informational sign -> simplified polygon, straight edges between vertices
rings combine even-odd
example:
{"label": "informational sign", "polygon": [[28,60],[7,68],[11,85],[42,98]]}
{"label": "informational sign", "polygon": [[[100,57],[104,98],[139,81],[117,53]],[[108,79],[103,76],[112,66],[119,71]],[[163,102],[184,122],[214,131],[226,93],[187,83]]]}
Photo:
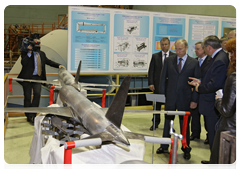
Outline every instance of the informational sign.
{"label": "informational sign", "polygon": [[195,43],[199,41],[203,41],[205,37],[209,36],[210,35],[214,35],[218,36],[218,30],[219,18],[212,17],[194,16],[190,16],[189,19],[189,27],[188,44],[189,46],[188,53],[190,56],[195,58],[197,57],[195,53]]}
{"label": "informational sign", "polygon": [[175,42],[179,39],[186,39],[189,45],[188,54],[192,57],[197,57],[195,53],[195,43],[198,41],[203,41],[206,36],[211,35],[215,35],[220,38],[236,27],[236,18],[217,17],[194,15],[190,15],[155,12],[151,12],[132,10],[87,7],[69,6],[68,19],[68,71],[74,73],[77,69],[80,60],[82,60],[81,72],[86,73],[137,73],[147,73],[152,54],[159,52],[161,50],[160,41],[163,37],[168,37],[170,40],[170,50],[175,53]]}
{"label": "informational sign", "polygon": [[93,8],[89,9],[72,7],[69,12],[69,16],[71,19],[69,25],[70,25],[69,38],[69,47],[68,70],[73,72],[77,70],[78,66],[80,60],[82,60],[81,72],[109,71],[109,60],[110,38],[110,10],[100,10]]}
{"label": "informational sign", "polygon": [[221,21],[221,26],[222,24],[221,31],[222,34],[221,35],[223,38],[223,36],[227,36],[230,31],[236,29],[236,19],[234,18],[222,18]]}
{"label": "informational sign", "polygon": [[152,48],[152,52],[153,54],[159,52],[161,49],[160,43],[161,39],[165,37],[169,38],[170,42],[170,51],[176,52],[175,51],[175,42],[178,38],[179,39],[185,38],[185,18],[183,15],[165,14],[153,14],[153,29]]}
{"label": "informational sign", "polygon": [[113,62],[112,60],[113,71],[117,71],[119,70],[129,72],[144,71],[146,72],[148,68],[148,64],[149,42],[149,22],[150,18],[149,13],[143,13],[128,11],[129,12],[123,11],[115,11],[114,14],[114,25],[113,48]]}

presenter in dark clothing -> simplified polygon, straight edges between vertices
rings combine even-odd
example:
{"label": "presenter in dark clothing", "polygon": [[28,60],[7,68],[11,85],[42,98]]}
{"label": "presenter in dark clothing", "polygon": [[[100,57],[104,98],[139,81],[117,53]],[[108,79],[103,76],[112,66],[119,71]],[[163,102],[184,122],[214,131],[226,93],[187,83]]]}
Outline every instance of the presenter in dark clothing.
{"label": "presenter in dark clothing", "polygon": [[[170,44],[170,40],[167,38],[162,38],[160,42],[161,50],[160,52],[153,54],[150,63],[148,73],[148,81],[149,89],[155,93],[153,94],[159,94],[159,81],[164,61],[167,57],[174,55],[176,55],[176,54],[169,51]],[[155,128],[154,126],[154,122],[153,124],[150,128],[151,131],[156,129],[160,123],[161,119],[160,118],[160,114],[155,114]],[[156,110],[161,110],[161,103],[157,102],[156,105]],[[154,120],[154,116],[152,119],[152,123]]]}
{"label": "presenter in dark clothing", "polygon": [[[199,41],[195,43],[195,52],[197,56],[197,60],[199,61],[199,65],[201,70],[201,76],[205,71],[210,61],[211,56],[207,56],[204,50],[204,46],[202,41]],[[191,121],[191,131],[192,133],[190,137],[190,140],[194,140],[195,138],[200,139],[201,127],[200,118],[201,114],[199,113],[199,109],[197,106],[197,108],[192,110],[191,113],[192,120]],[[207,136],[205,142],[204,140],[204,144],[209,144],[208,137],[208,135],[205,136]],[[205,118],[204,116],[204,123],[206,131],[207,131],[206,127]]]}
{"label": "presenter in dark clothing", "polygon": [[228,54],[223,51],[221,47],[220,41],[218,37],[214,35],[210,35],[204,39],[204,50],[206,51],[207,55],[211,56],[211,60],[209,64],[208,68],[203,74],[201,80],[194,78],[190,77],[191,83],[189,80],[189,84],[195,86],[195,90],[199,93],[199,112],[206,117],[206,122],[209,140],[210,147],[210,151],[212,149],[214,137],[215,135],[215,126],[219,118],[218,114],[215,109],[214,104],[215,106],[215,98],[216,92],[220,89],[224,89],[224,86],[226,78],[227,73],[227,69],[229,62]]}
{"label": "presenter in dark clothing", "polygon": [[[198,62],[195,58],[190,57],[187,53],[188,45],[187,41],[183,39],[178,39],[175,43],[175,49],[177,55],[169,57],[165,60],[163,69],[161,74],[160,85],[160,94],[164,94],[166,98],[165,109],[167,111],[176,111],[174,110],[183,111],[189,111],[197,107],[198,99],[198,94],[187,82],[189,75],[193,75],[200,78],[200,68]],[[189,136],[190,138],[189,131],[189,123],[187,123],[186,144],[182,146],[182,150],[184,153],[184,159],[189,160],[191,157],[190,152],[191,150]],[[174,120],[175,116],[165,115],[165,121],[164,126],[163,137],[170,137],[169,130],[170,132],[170,120]],[[169,145],[163,143],[159,149],[158,147],[157,154],[168,152]],[[183,120],[183,116],[179,116],[180,125],[181,133],[182,135]]]}
{"label": "presenter in dark clothing", "polygon": [[[21,59],[22,69],[19,75],[18,74],[18,78],[25,79],[42,80],[46,80],[46,73],[45,66],[46,64],[53,67],[58,68],[65,68],[65,67],[55,62],[48,59],[43,51],[40,51],[40,45],[39,34],[34,33],[33,35],[32,33],[30,39],[33,40],[33,44],[28,45],[27,50],[21,52]],[[38,107],[39,105],[41,93],[41,84],[39,83],[25,82],[19,82],[22,86],[23,87],[24,99],[24,107]],[[27,121],[34,123],[34,120],[36,116],[36,113],[25,113],[26,117],[27,117]],[[31,101],[31,96],[33,90],[33,98]]]}
{"label": "presenter in dark clothing", "polygon": [[219,162],[220,137],[222,131],[230,131],[230,135],[236,136],[236,38],[231,38],[233,39],[228,40],[226,44],[226,48],[230,55],[230,62],[228,67],[227,78],[224,89],[223,97],[221,98],[216,99],[215,104],[216,109],[219,111],[221,117],[218,123],[219,124],[218,129],[216,129],[213,145],[210,158],[210,164],[218,164]]}

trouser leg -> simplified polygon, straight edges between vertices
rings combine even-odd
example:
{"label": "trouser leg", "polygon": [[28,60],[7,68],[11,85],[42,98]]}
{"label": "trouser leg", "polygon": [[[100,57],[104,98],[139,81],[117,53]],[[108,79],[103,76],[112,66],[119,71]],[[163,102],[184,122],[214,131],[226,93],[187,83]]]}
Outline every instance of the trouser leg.
{"label": "trouser leg", "polygon": [[192,109],[191,112],[191,130],[192,134],[190,135],[194,136],[198,136],[196,137],[200,136],[201,130],[200,115],[199,110],[198,112],[198,108],[194,109]]}
{"label": "trouser leg", "polygon": [[[31,101],[31,96],[32,90],[31,83],[27,82],[23,82],[22,84],[24,97],[24,107],[30,107],[32,106]],[[27,117],[30,115],[27,113],[25,113],[25,116]]]}
{"label": "trouser leg", "polygon": [[[160,117],[160,114],[155,114],[155,126],[158,126],[160,124],[160,121],[161,121],[161,117]],[[161,103],[158,102],[156,102],[156,110],[161,110]],[[154,122],[154,115],[153,115],[152,122]],[[153,124],[154,124],[154,123]]]}
{"label": "trouser leg", "polygon": [[206,116],[206,122],[207,126],[208,134],[210,149],[212,149],[214,139],[215,133],[215,126],[218,120],[218,116],[217,115],[212,117]]}
{"label": "trouser leg", "polygon": [[[31,83],[32,88],[33,90],[33,94],[32,107],[38,107],[40,102],[41,92],[41,84],[39,83]],[[36,80],[40,80],[41,78],[38,76],[34,76],[35,81]],[[36,115],[36,113],[32,113],[32,116],[35,117]]]}

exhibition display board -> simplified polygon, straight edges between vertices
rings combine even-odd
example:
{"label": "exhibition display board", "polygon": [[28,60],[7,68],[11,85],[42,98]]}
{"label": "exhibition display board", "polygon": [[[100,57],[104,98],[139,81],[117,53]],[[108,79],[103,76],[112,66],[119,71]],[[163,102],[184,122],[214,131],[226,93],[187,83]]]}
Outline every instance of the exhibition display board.
{"label": "exhibition display board", "polygon": [[87,7],[69,6],[68,17],[68,71],[74,73],[76,72],[80,60],[82,60],[81,72],[86,73],[146,73],[153,53],[159,52],[161,50],[160,41],[163,37],[168,37],[170,40],[170,51],[175,52],[174,44],[176,40],[182,38],[187,40],[189,45],[188,54],[192,57],[196,57],[194,46],[197,41],[202,41],[207,35],[215,35],[220,38],[231,30],[236,28],[236,18],[219,17],[195,15],[179,14],[156,12],[152,12],[132,10],[117,9],[99,8]]}

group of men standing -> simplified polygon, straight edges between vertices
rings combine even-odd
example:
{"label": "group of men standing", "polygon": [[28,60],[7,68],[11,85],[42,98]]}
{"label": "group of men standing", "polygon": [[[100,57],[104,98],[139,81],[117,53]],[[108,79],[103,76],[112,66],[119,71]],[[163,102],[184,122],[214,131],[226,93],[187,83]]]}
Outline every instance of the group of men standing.
{"label": "group of men standing", "polygon": [[[204,115],[205,127],[207,134],[207,139],[205,140],[205,144],[209,144],[211,150],[215,133],[215,125],[219,119],[218,114],[214,107],[216,92],[224,87],[229,60],[228,54],[221,47],[221,43],[218,37],[214,35],[211,35],[206,37],[203,41],[200,41],[195,44],[195,50],[197,57],[196,59],[191,57],[187,54],[188,44],[185,39],[178,39],[175,43],[175,49],[176,53],[169,52],[170,40],[166,38],[161,39],[160,44],[162,50],[160,52],[153,54],[149,67],[148,76],[148,81],[149,89],[156,94],[161,94],[165,95],[165,111],[175,110],[182,111],[190,111],[192,116],[191,129],[192,133],[190,137],[189,125],[190,119],[188,122],[187,127],[186,140],[187,146],[182,146],[183,155],[184,159],[189,160],[191,157],[190,150],[191,152],[190,141],[200,137],[201,130],[200,119],[200,115]],[[170,116],[165,114],[163,137],[170,137],[169,131],[170,129],[170,121],[174,120],[175,116]],[[157,154],[165,153],[168,152],[168,145],[162,144],[157,150]],[[155,126],[151,126],[149,130],[155,130],[158,126],[160,122],[160,114],[157,114],[155,120]],[[198,80],[202,81],[198,88],[197,92],[190,82]],[[182,133],[183,116],[179,116],[180,128]],[[161,103],[157,103],[156,110],[161,110]]]}

